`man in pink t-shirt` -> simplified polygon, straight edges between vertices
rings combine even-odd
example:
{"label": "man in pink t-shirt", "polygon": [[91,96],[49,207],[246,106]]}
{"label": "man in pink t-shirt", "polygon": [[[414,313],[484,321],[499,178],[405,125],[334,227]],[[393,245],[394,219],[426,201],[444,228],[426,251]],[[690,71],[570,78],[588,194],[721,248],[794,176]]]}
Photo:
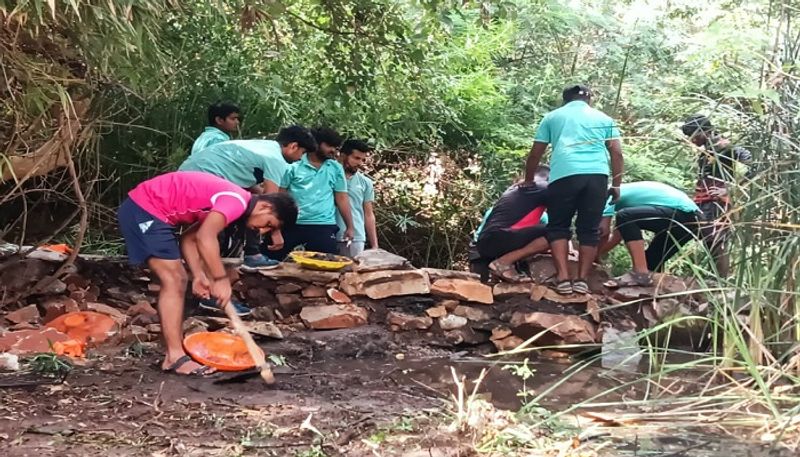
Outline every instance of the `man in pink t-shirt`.
{"label": "man in pink t-shirt", "polygon": [[[215,298],[221,307],[231,299],[231,284],[221,260],[217,235],[226,227],[242,218],[247,227],[264,233],[293,226],[297,217],[297,206],[288,194],[253,195],[236,185],[213,175],[200,172],[174,172],[158,176],[142,183],[132,190],[117,212],[120,228],[125,239],[129,262],[135,265],[146,263],[159,278],[161,285],[158,308],[166,349],[162,369],[184,375],[203,375],[212,372],[210,368],[196,363],[185,353],[182,343],[182,323],[187,274],[181,259],[185,261],[192,274],[192,290],[195,295],[205,298]],[[185,227],[180,237],[177,232],[180,227]]]}

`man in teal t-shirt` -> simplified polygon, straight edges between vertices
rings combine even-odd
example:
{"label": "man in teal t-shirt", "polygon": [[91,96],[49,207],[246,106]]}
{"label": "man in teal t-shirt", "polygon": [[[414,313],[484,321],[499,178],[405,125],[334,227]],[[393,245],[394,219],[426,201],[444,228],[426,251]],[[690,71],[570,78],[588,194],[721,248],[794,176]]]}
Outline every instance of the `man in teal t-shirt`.
{"label": "man in teal t-shirt", "polygon": [[[661,271],[665,263],[679,251],[682,246],[697,236],[700,228],[699,208],[687,194],[675,188],[663,183],[651,181],[638,182],[622,184],[619,198],[615,204],[608,203],[604,211],[601,226],[601,242],[600,255],[605,254],[622,240],[630,252],[633,266],[632,272],[615,281],[617,286],[632,285],[649,285],[652,281],[649,271]],[[652,231],[655,235],[645,251],[642,230]],[[609,238],[611,218],[616,214],[615,233]]]}
{"label": "man in teal t-shirt", "polygon": [[[188,157],[179,168],[179,171],[199,171],[212,174],[225,179],[256,194],[278,192],[284,176],[290,164],[297,161],[306,151],[314,151],[317,147],[316,142],[308,130],[300,126],[288,126],[279,132],[275,141],[267,140],[238,140],[221,142],[210,146]],[[244,231],[244,261],[242,269],[248,271],[276,267],[279,262],[268,258],[260,252],[260,240],[258,234]],[[220,240],[223,256],[235,255],[241,239],[240,227],[232,226],[227,228]],[[283,247],[282,231],[274,230],[271,237],[273,249],[279,249]]]}
{"label": "man in teal t-shirt", "polygon": [[368,240],[371,249],[379,249],[378,244],[376,222],[374,211],[374,182],[360,171],[364,165],[368,154],[373,150],[366,142],[349,138],[341,145],[340,160],[345,171],[354,233],[352,240],[348,242],[343,240],[346,225],[340,213],[337,211],[336,217],[339,230],[337,237],[339,244],[339,253],[344,256],[355,257],[365,250],[365,244]]}
{"label": "man in teal t-shirt", "polygon": [[211,145],[230,140],[232,135],[238,131],[240,120],[240,109],[235,105],[227,103],[217,103],[209,106],[208,113],[208,125],[197,139],[194,142],[190,154],[194,154],[199,151]]}
{"label": "man in teal t-shirt", "polygon": [[[618,198],[623,169],[623,161],[619,130],[613,120],[602,112],[591,107],[592,92],[587,86],[575,85],[565,89],[562,94],[564,105],[544,116],[537,130],[534,142],[526,163],[526,184],[532,183],[537,168],[549,144],[552,148],[550,164],[551,168],[547,209],[549,217],[547,233],[557,274],[553,286],[558,294],[589,293],[587,278],[597,251],[599,240],[599,225],[607,195],[611,195],[613,202]],[[578,278],[571,280],[567,266],[572,220],[577,214],[576,231],[580,247]],[[612,187],[608,189],[609,169],[610,154]]]}
{"label": "man in teal t-shirt", "polygon": [[316,151],[305,154],[301,159],[290,166],[281,182],[281,189],[289,192],[295,200],[299,209],[297,222],[291,230],[284,233],[284,246],[273,255],[279,259],[284,259],[296,246],[303,245],[305,250],[335,254],[337,250],[336,234],[340,230],[336,223],[336,209],[340,212],[345,224],[343,240],[352,240],[354,232],[347,189],[347,183],[343,167],[334,158],[337,149],[341,144],[341,137],[331,129],[324,128],[311,131],[318,145]]}

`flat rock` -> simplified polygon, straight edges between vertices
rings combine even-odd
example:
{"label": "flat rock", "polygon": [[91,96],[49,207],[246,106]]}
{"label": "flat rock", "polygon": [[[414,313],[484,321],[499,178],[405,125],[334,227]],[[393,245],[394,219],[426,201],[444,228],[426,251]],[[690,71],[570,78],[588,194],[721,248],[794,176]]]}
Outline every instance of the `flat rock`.
{"label": "flat rock", "polygon": [[275,324],[271,322],[261,321],[256,321],[254,322],[246,322],[245,325],[249,332],[253,334],[265,337],[276,339],[283,339],[284,337],[281,331]]}
{"label": "flat rock", "polygon": [[353,259],[356,261],[353,267],[354,271],[363,273],[367,272],[385,270],[409,270],[414,268],[409,261],[403,257],[389,252],[382,249],[370,249],[364,251]]}
{"label": "flat rock", "polygon": [[425,311],[428,316],[432,318],[439,318],[444,316],[448,313],[447,309],[443,306],[439,305],[434,307],[429,308]]}
{"label": "flat rock", "polygon": [[326,297],[327,293],[327,289],[324,287],[316,285],[312,285],[302,289],[301,293],[302,297],[307,298],[317,298]]}
{"label": "flat rock", "polygon": [[320,330],[327,329],[335,329],[350,328],[366,324],[368,316],[368,311],[364,308],[354,305],[345,305],[339,304],[335,305],[304,307],[300,313],[300,317],[307,327]]}
{"label": "flat rock", "polygon": [[126,310],[128,315],[131,316],[146,315],[153,316],[157,315],[157,310],[147,301],[139,301],[134,305],[130,307]]}
{"label": "flat rock", "polygon": [[685,280],[675,276],[659,273],[655,273],[653,276],[653,280],[655,288],[655,293],[657,296],[670,295],[674,295],[676,296],[673,298],[682,299],[681,295],[686,294],[689,288]]}
{"label": "flat rock", "polygon": [[275,279],[286,279],[300,281],[322,285],[326,285],[331,282],[335,281],[339,279],[339,272],[334,272],[311,270],[303,268],[297,264],[283,262],[278,268],[267,270],[260,270],[259,272],[262,276]]}
{"label": "flat rock", "polygon": [[454,310],[460,305],[460,301],[456,300],[448,299],[444,299],[446,300],[442,300],[436,305],[439,306],[444,307],[448,312],[452,312]]}
{"label": "flat rock", "polygon": [[277,286],[275,290],[276,293],[285,294],[289,294],[299,292],[303,290],[303,286],[293,283],[285,283]]}
{"label": "flat rock", "polygon": [[498,282],[493,288],[492,292],[495,297],[503,297],[517,295],[522,295],[529,296],[531,293],[533,285],[530,283],[518,283]]}
{"label": "flat rock", "polygon": [[122,324],[126,323],[129,317],[123,313],[119,310],[110,306],[100,303],[90,302],[86,304],[86,309],[90,311],[94,311],[100,313],[105,314],[109,316],[119,323]]}
{"label": "flat rock", "polygon": [[197,316],[196,319],[200,320],[208,325],[208,331],[215,331],[220,329],[225,328],[230,326],[230,320],[226,318],[211,316]]}
{"label": "flat rock", "polygon": [[300,296],[296,294],[277,294],[276,296],[278,303],[279,308],[285,316],[291,315],[299,313],[303,305]]}
{"label": "flat rock", "polygon": [[475,281],[480,281],[480,275],[471,272],[431,268],[422,268],[428,275],[431,282],[434,282],[440,279],[459,279]]}
{"label": "flat rock", "polygon": [[448,343],[452,345],[476,345],[484,343],[488,341],[488,336],[482,332],[478,332],[467,326],[453,330],[444,331],[443,336]]}
{"label": "flat rock", "polygon": [[494,345],[499,352],[512,350],[520,346],[524,343],[524,340],[514,335],[513,335],[500,339],[495,339],[491,340]]}
{"label": "flat rock", "polygon": [[557,303],[566,304],[583,304],[588,302],[593,297],[588,294],[577,294],[563,295],[559,294],[550,288],[544,285],[537,285],[532,286],[530,300],[537,301],[545,300]]}
{"label": "flat rock", "polygon": [[48,353],[52,351],[52,344],[58,342],[64,342],[71,339],[69,336],[54,329],[49,327],[38,328],[38,329],[14,331],[0,336],[0,352],[7,352],[18,355],[42,353]]}
{"label": "flat rock", "polygon": [[[511,316],[510,325],[514,334],[524,339],[530,338],[545,330],[556,336],[561,343],[570,344],[595,343],[597,338],[594,325],[575,315],[565,315],[540,312],[533,312],[517,311]],[[537,340],[537,344],[543,342]]]}
{"label": "flat rock", "polygon": [[328,288],[326,292],[327,296],[334,302],[340,304],[346,304],[352,302],[351,298],[343,292],[335,288]]}
{"label": "flat rock", "polygon": [[463,317],[471,321],[475,322],[486,321],[492,318],[489,313],[481,309],[474,307],[463,305],[459,305],[452,311],[455,315]]}
{"label": "flat rock", "polygon": [[[182,328],[185,335],[189,335],[195,333],[208,331],[209,327],[208,323],[196,317],[190,317],[183,321]],[[140,327],[135,325],[131,325],[130,328],[136,327]],[[144,328],[145,332],[146,334],[146,328]]]}
{"label": "flat rock", "polygon": [[430,282],[426,273],[420,270],[393,270],[389,271],[377,271],[366,273],[345,273],[339,287],[347,294],[351,296],[363,295],[376,300],[397,296],[421,294],[427,294],[431,292]]}
{"label": "flat rock", "polygon": [[78,304],[74,299],[64,296],[59,297],[52,297],[41,303],[41,307],[44,311],[43,323],[47,323],[60,316],[67,313],[81,311]]}
{"label": "flat rock", "polygon": [[512,335],[513,333],[510,328],[503,326],[499,326],[494,328],[493,327],[490,339],[492,341],[506,338]]}
{"label": "flat rock", "polygon": [[432,284],[430,288],[431,294],[441,297],[461,300],[487,304],[492,304],[494,300],[491,287],[476,281],[460,279],[440,279]]}
{"label": "flat rock", "polygon": [[614,290],[613,297],[618,300],[624,301],[634,301],[655,296],[655,291],[654,287],[629,286],[631,287],[622,287]]}
{"label": "flat rock", "polygon": [[35,304],[29,305],[9,313],[5,317],[8,321],[14,324],[31,323],[37,322],[40,320],[41,316],[37,307]]}
{"label": "flat rock", "polygon": [[416,316],[404,313],[394,311],[390,311],[387,315],[387,323],[392,326],[396,326],[403,330],[424,330],[429,328],[432,326],[433,322],[432,318],[427,316]]}
{"label": "flat rock", "polygon": [[253,319],[261,321],[275,321],[275,315],[273,309],[269,307],[258,307],[252,309],[252,314]]}
{"label": "flat rock", "polygon": [[67,290],[67,285],[59,279],[50,279],[45,283],[38,289],[38,293],[45,295],[56,295],[65,293]]}
{"label": "flat rock", "polygon": [[468,320],[464,317],[452,314],[445,316],[438,319],[438,322],[441,329],[446,331],[458,329],[467,326]]}

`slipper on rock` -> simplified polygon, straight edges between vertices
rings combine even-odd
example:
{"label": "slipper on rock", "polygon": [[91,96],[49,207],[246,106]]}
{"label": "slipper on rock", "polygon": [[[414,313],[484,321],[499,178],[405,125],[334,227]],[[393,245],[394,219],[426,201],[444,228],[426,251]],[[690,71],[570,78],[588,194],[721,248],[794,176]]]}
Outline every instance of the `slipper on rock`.
{"label": "slipper on rock", "polygon": [[490,262],[489,268],[492,275],[503,281],[514,283],[523,283],[532,282],[531,278],[518,272],[513,264],[504,264],[497,262]]}
{"label": "slipper on rock", "polygon": [[640,273],[631,271],[613,279],[607,281],[602,284],[606,287],[613,289],[623,287],[645,287],[652,286],[653,282],[651,273]]}

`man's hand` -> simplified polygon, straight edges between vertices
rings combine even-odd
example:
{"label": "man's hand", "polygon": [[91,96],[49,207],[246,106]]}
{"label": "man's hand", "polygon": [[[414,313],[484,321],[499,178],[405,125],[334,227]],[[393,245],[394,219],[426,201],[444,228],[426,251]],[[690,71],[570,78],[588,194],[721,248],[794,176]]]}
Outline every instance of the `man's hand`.
{"label": "man's hand", "polygon": [[271,235],[271,243],[268,247],[268,250],[275,251],[282,249],[284,246],[284,239],[280,230],[274,230]]}
{"label": "man's hand", "polygon": [[229,278],[227,276],[223,278],[215,279],[211,285],[210,292],[211,296],[217,299],[218,305],[222,307],[227,304],[230,300],[232,294],[232,290]]}
{"label": "man's hand", "polygon": [[608,191],[608,195],[610,198],[610,203],[612,204],[616,204],[620,197],[620,189],[617,187],[610,187]]}
{"label": "man's hand", "polygon": [[716,198],[722,198],[727,197],[728,193],[727,188],[723,188],[715,187],[714,188],[710,188],[708,191],[708,195],[713,197]]}
{"label": "man's hand", "polygon": [[208,279],[204,274],[193,279],[192,286],[193,295],[206,299],[210,298],[211,285]]}
{"label": "man's hand", "polygon": [[345,230],[343,237],[343,241],[352,241],[354,237],[354,228],[350,227]]}

